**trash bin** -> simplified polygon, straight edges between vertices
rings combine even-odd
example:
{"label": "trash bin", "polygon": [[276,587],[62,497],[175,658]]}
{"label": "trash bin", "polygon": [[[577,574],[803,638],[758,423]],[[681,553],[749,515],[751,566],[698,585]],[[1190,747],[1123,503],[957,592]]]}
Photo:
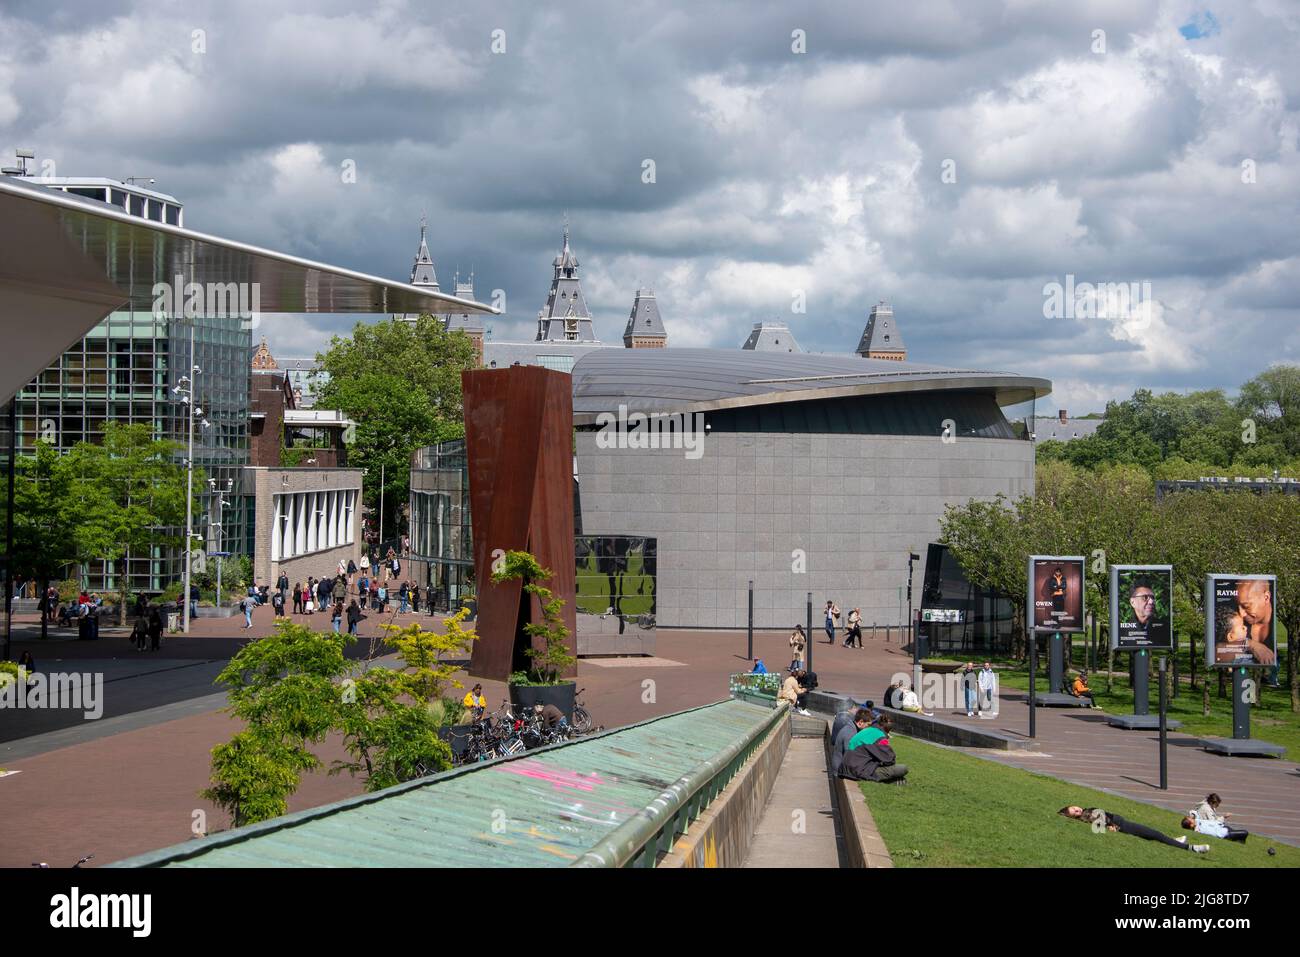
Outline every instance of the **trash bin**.
{"label": "trash bin", "polygon": [[173,633],[179,631],[180,627],[180,614],[175,612],[168,612],[166,619],[166,624],[168,632]]}
{"label": "trash bin", "polygon": [[89,616],[84,615],[77,618],[78,636],[78,640],[89,640],[92,638],[91,629],[91,621]]}

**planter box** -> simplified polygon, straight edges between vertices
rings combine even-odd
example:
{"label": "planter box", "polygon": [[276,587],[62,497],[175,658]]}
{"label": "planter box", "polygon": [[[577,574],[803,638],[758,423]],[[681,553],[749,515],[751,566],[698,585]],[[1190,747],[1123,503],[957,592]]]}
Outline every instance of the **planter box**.
{"label": "planter box", "polygon": [[570,681],[560,685],[550,686],[527,686],[511,685],[509,690],[511,705],[517,709],[530,709],[537,705],[554,704],[571,723],[575,702],[576,684]]}
{"label": "planter box", "polygon": [[222,619],[231,617],[239,613],[238,608],[233,606],[207,607],[200,605],[197,610],[198,611],[197,618],[217,618]]}

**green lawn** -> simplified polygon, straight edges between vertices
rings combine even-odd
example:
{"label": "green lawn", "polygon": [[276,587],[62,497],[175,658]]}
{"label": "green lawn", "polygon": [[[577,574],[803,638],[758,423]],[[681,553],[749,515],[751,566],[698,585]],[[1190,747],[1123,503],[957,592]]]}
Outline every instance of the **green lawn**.
{"label": "green lawn", "polygon": [[[1198,688],[1193,692],[1185,679],[1181,681],[1178,696],[1169,700],[1169,718],[1183,722],[1179,732],[1197,736],[1232,737],[1231,678],[1226,679],[1226,696],[1219,699],[1217,676],[1210,675],[1210,716],[1203,716],[1201,684],[1203,673],[1198,671]],[[1287,747],[1285,760],[1300,761],[1300,716],[1290,711],[1290,696],[1285,687],[1277,689],[1260,686],[1258,703],[1251,713],[1251,737]],[[1113,675],[1111,693],[1106,692],[1105,675],[1092,675],[1089,680],[1097,705],[1109,714],[1133,713],[1133,692],[1126,672]],[[1017,665],[1009,665],[998,672],[1002,687],[1028,690],[1028,669]],[[1160,689],[1153,673],[1149,686],[1150,712],[1157,713]],[[1037,685],[1039,693],[1047,692],[1046,663],[1040,659],[1041,672]],[[1116,669],[1127,668],[1127,662],[1117,656]]]}
{"label": "green lawn", "polygon": [[[896,735],[891,736],[899,761],[910,768],[906,785],[861,784],[864,796],[896,867],[1300,867],[1300,849],[1252,835],[1244,846],[1181,830],[1176,813]],[[1187,834],[1192,842],[1210,844],[1209,853],[1197,854],[1119,833],[1093,833],[1089,824],[1060,817],[1056,812],[1067,804],[1098,807],[1156,828],[1174,838]],[[1266,853],[1269,846],[1276,848],[1276,857]]]}

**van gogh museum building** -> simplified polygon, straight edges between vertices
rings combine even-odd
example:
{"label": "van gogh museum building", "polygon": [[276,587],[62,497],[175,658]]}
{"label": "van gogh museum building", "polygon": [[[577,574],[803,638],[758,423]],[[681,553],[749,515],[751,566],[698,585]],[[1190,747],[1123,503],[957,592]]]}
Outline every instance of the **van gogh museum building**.
{"label": "van gogh museum building", "polygon": [[[579,610],[614,615],[606,579],[642,565],[653,568],[654,617],[659,627],[735,628],[747,625],[749,580],[755,583],[755,627],[789,628],[804,619],[807,592],[813,592],[817,627],[825,600],[834,599],[844,612],[859,606],[865,623],[900,623],[900,587],[906,583],[909,553],[926,554],[946,505],[1033,492],[1034,443],[1017,437],[1001,408],[1047,394],[1049,382],[1010,374],[949,369],[862,357],[696,349],[641,350],[609,348],[589,351],[572,370]],[[412,554],[431,562],[431,583],[455,598],[473,572],[462,459],[448,453],[437,470],[438,450],[421,450],[412,473]],[[698,453],[662,440],[659,448],[610,447],[596,422],[602,413],[618,414],[620,406],[635,412],[702,415],[705,433]],[[631,544],[632,554],[610,552],[614,540]]]}

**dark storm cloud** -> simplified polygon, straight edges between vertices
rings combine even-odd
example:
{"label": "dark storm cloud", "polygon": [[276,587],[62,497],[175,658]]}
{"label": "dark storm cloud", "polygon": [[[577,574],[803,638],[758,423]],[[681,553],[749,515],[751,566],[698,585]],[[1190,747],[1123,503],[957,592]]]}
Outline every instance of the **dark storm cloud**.
{"label": "dark storm cloud", "polygon": [[[0,7],[0,149],[31,145],[63,175],[149,176],[185,202],[189,226],[383,275],[406,278],[424,213],[442,288],[472,270],[480,299],[503,290],[510,315],[492,322],[496,338],[531,336],[567,211],[599,334],[616,342],[637,286],[655,287],[674,343],[737,347],[755,320],[785,320],[808,350],[849,351],[873,302],[891,298],[912,356],[920,361],[1010,369],[1054,378],[1060,403],[1080,411],[1138,387],[1234,386],[1252,372],[1264,340],[1272,359],[1296,359],[1297,177],[1300,18],[1293,8],[1258,1],[1212,9],[1182,0],[1096,0],[1092,2],[706,3],[426,4],[399,2],[112,2],[44,4],[13,0]],[[1150,282],[1157,303],[1145,328],[1110,319],[1045,319],[1044,286],[1070,275],[1087,282]],[[309,354],[352,323],[351,317],[272,317],[261,330],[283,354]],[[1190,40],[1178,28],[1210,11],[1220,29]],[[1032,346],[1047,339],[1069,346],[1049,353]],[[644,161],[655,162],[655,183],[641,181]],[[797,30],[808,52],[791,52]]]}

